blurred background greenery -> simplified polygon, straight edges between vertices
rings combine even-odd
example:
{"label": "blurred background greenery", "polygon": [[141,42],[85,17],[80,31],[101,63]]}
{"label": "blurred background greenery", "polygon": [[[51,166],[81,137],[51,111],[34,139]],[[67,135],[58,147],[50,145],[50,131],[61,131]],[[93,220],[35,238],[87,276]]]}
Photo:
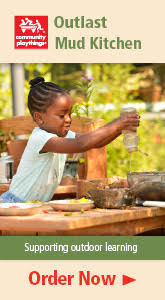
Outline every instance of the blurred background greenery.
{"label": "blurred background greenery", "polygon": [[[141,121],[138,133],[140,140],[139,148],[150,155],[147,157],[137,152],[132,155],[132,164],[131,171],[164,171],[165,129],[165,119],[164,115],[165,105],[165,64],[84,64],[55,64],[51,63],[45,64],[36,63],[34,64],[24,64],[25,84],[24,88],[25,102],[27,105],[27,97],[29,90],[29,80],[37,76],[43,76],[46,81],[53,81],[69,91],[73,98],[74,104],[73,112],[78,115],[83,115],[88,116],[93,119],[97,119],[101,118],[108,122],[119,116],[121,108],[124,106],[136,107],[141,116]],[[121,176],[125,177],[127,172],[130,171],[129,155],[122,142],[123,137],[121,136],[107,146],[107,166],[108,176]],[[12,117],[12,96],[10,66],[9,64],[0,64],[0,118]],[[84,76],[91,79],[85,82]],[[29,114],[28,109],[26,104],[26,114]]]}

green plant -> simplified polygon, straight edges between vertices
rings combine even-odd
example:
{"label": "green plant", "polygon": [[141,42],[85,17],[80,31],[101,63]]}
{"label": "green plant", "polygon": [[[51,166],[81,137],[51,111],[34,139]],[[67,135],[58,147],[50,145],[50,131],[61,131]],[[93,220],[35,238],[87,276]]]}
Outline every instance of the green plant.
{"label": "green plant", "polygon": [[95,87],[96,89],[93,79],[93,77],[89,77],[86,75],[80,78],[82,79],[77,82],[76,87],[73,92],[73,89],[72,92],[72,96],[73,94],[73,93],[77,96],[82,100],[79,102],[74,103],[72,110],[72,112],[78,116],[80,118],[81,115],[89,117],[90,111],[90,106],[91,108],[94,104],[94,102],[93,98]]}
{"label": "green plant", "polygon": [[7,141],[10,140],[14,139],[14,133],[12,129],[11,128],[8,136],[5,131],[5,130],[0,129],[0,153],[8,151],[7,150]]}
{"label": "green plant", "polygon": [[[81,102],[77,102],[74,106],[74,111],[78,117],[85,114],[88,117],[90,111],[90,116],[94,119],[98,119],[102,118],[107,123],[119,116],[120,110],[124,105],[128,105],[129,102],[131,106],[133,101],[137,100],[138,93],[136,91],[139,87],[139,83],[140,77],[133,74],[135,67],[131,64],[91,64],[90,66],[92,74],[94,74],[95,78],[95,84],[92,80],[92,94],[88,94],[88,90],[91,87],[88,82],[88,77],[80,81],[80,85],[76,91],[76,95],[81,96],[82,98]],[[107,166],[108,176],[118,175],[119,176],[126,176],[127,171],[129,171],[130,165],[128,153],[122,142],[123,137],[119,136],[113,143],[107,145]],[[95,109],[91,110],[90,103],[92,97],[92,106],[96,108],[97,104],[102,104],[99,110]],[[108,102],[112,104],[113,108],[110,110],[104,110],[105,106]],[[86,104],[83,108],[84,100],[86,98]]]}

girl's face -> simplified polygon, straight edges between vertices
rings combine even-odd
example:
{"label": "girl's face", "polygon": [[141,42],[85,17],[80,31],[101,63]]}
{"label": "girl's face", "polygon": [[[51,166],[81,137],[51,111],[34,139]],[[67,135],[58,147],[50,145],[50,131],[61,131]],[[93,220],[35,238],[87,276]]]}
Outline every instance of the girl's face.
{"label": "girl's face", "polygon": [[[35,112],[35,119],[40,127],[40,128],[45,130],[51,133],[57,134],[60,137],[65,137],[70,129],[71,121],[72,100],[70,96],[64,95],[58,97],[55,101],[53,101],[52,105],[47,108],[46,112],[42,113],[39,113]],[[39,118],[36,117],[38,116]]]}

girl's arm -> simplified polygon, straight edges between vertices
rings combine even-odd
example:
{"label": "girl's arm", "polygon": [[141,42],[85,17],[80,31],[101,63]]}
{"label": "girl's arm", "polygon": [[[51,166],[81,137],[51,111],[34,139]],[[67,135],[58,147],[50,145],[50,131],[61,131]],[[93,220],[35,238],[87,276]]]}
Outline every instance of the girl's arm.
{"label": "girl's arm", "polygon": [[[109,138],[109,136],[104,139],[94,147],[96,148],[100,148],[105,146],[118,137],[118,136],[117,132],[116,134],[114,134],[113,140],[111,136]],[[130,131],[136,132],[136,130],[134,129]],[[76,135],[80,135],[83,133],[79,133]]]}
{"label": "girl's arm", "polygon": [[[111,137],[108,136],[95,146],[95,148],[98,148],[103,147],[110,143],[112,141]],[[117,133],[116,136],[114,133],[114,139],[113,140],[117,138],[118,137]],[[131,131],[136,132],[136,129],[131,129]],[[78,136],[82,134],[83,133],[79,133],[77,134]],[[139,120],[140,120],[140,116],[137,114]],[[107,124],[103,125],[105,126],[109,125]],[[139,127],[139,124],[138,125]],[[130,131],[130,128],[129,129]]]}
{"label": "girl's arm", "polygon": [[[114,133],[114,137],[112,140],[112,136],[108,137],[110,136],[107,137],[96,145],[95,146],[94,148],[100,148],[105,146],[118,137],[118,136],[117,132],[115,135]],[[76,137],[79,137],[83,135],[83,133],[78,133],[77,132]]]}
{"label": "girl's arm", "polygon": [[102,127],[90,132],[79,135],[77,135],[75,139],[56,137],[51,138],[44,146],[40,152],[41,153],[45,152],[66,153],[81,153],[93,148],[101,147],[100,145],[101,143],[106,141],[106,145],[112,141],[121,134],[121,133],[123,129],[127,129],[129,126],[136,127],[139,125],[139,119],[138,114],[130,114],[125,116],[121,116],[118,118],[109,123]]}

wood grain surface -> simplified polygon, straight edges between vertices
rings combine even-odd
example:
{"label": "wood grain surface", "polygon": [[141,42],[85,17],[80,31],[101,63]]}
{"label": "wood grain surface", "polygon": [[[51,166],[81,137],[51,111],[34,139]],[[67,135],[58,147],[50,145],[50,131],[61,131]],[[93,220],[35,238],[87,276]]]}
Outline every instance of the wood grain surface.
{"label": "wood grain surface", "polygon": [[0,216],[0,225],[1,235],[70,235],[68,236],[77,235],[96,235],[136,235],[152,229],[165,228],[165,209],[156,207],[149,208],[139,207],[134,207],[129,210],[111,209],[108,210],[104,209],[93,209],[82,214],[79,212],[70,216],[64,216],[64,212],[57,212],[50,208],[48,204],[44,204],[43,209],[48,211],[48,213],[41,212],[41,213],[33,216],[21,217]]}

